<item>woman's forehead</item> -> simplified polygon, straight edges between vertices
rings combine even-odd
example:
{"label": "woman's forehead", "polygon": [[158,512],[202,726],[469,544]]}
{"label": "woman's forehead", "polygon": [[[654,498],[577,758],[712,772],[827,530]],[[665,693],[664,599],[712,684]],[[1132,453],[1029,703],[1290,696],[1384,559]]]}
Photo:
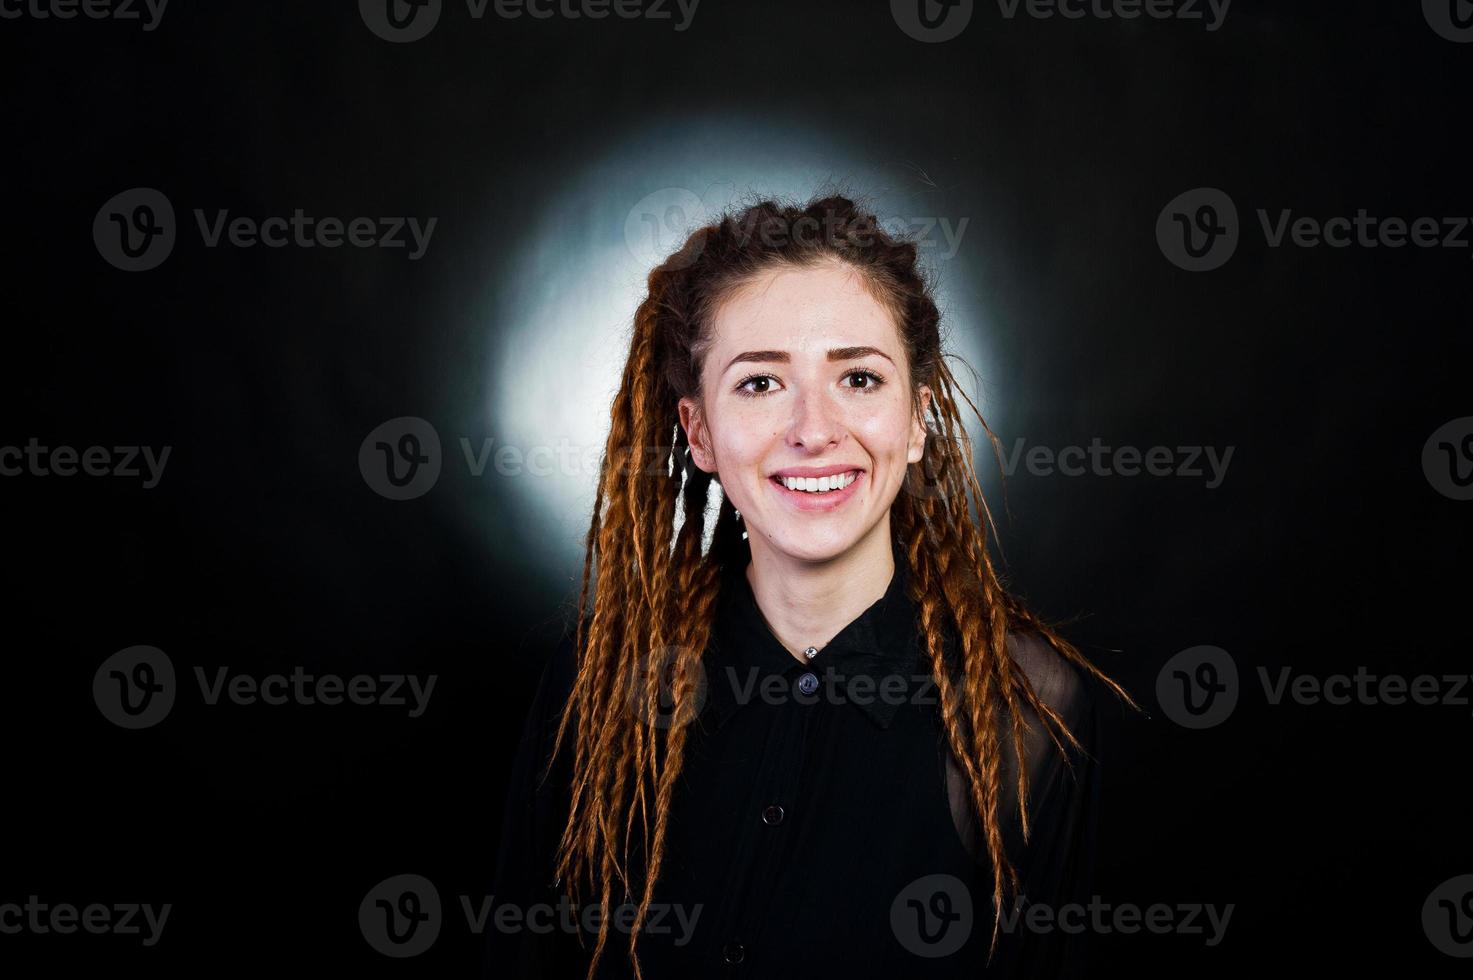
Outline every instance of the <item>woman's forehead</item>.
{"label": "woman's forehead", "polygon": [[825,265],[808,268],[781,268],[764,272],[731,294],[716,310],[712,321],[714,364],[722,368],[737,351],[770,350],[789,352],[793,357],[823,357],[832,348],[871,345],[893,357],[897,356],[898,335],[888,310],[874,298],[859,272],[847,266]]}

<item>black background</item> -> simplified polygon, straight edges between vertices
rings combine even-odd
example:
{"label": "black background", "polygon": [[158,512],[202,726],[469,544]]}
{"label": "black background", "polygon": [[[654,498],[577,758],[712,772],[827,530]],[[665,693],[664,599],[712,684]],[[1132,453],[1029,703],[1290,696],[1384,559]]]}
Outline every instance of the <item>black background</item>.
{"label": "black background", "polygon": [[[1118,722],[1096,890],[1116,902],[1236,904],[1224,943],[1207,948],[1201,936],[1102,936],[1096,949],[1110,968],[1144,976],[1238,976],[1272,963],[1327,970],[1379,964],[1426,977],[1466,970],[1423,935],[1421,905],[1439,882],[1473,871],[1466,802],[1470,706],[1267,705],[1255,671],[1440,673],[1468,666],[1466,557],[1471,504],[1439,494],[1422,473],[1422,445],[1442,423],[1469,414],[1470,248],[1268,248],[1254,209],[1308,215],[1473,215],[1465,141],[1473,46],[1439,38],[1416,3],[1235,2],[1217,32],[1196,21],[1004,18],[987,2],[959,38],[929,45],[906,36],[884,2],[703,1],[686,32],[665,21],[471,20],[457,3],[427,39],[391,45],[370,33],[353,3],[172,3],[154,31],[115,21],[2,19],[6,213],[2,445],[171,445],[164,479],[147,491],[135,479],[4,476],[5,842],[0,901],[173,903],[157,946],[120,936],[0,935],[0,963],[214,974],[341,969],[356,975],[471,975],[481,955],[455,897],[486,894],[506,776],[528,699],[580,570],[528,546],[524,497],[460,472],[417,501],[386,501],[358,473],[359,442],[387,418],[466,419],[515,373],[485,370],[523,325],[483,314],[577,168],[651,121],[770,117],[837,143],[829,166],[842,179],[858,154],[911,176],[931,212],[972,221],[946,276],[989,306],[988,400],[1004,406],[1003,443],[1235,446],[1226,481],[1014,474],[994,502],[1013,584],[1136,694],[1154,717]],[[129,732],[105,720],[89,692],[101,661],[134,643],[160,647],[185,676],[191,668],[439,675],[424,716],[384,708],[205,705],[186,691],[161,725]],[[423,260],[372,249],[205,249],[187,222],[194,206],[246,214],[437,215],[439,227]],[[429,953],[400,962],[374,952],[358,930],[357,905],[377,881],[407,871],[433,879],[446,906],[446,926]],[[1204,732],[1178,727],[1154,705],[1157,670],[1175,652],[1201,643],[1231,651],[1243,675],[1243,697],[1229,721]],[[179,244],[159,269],[127,274],[102,260],[90,229],[104,201],[139,185],[164,190],[181,214]],[[1235,256],[1213,272],[1183,272],[1156,245],[1156,217],[1178,193],[1218,186],[1237,201],[1243,233]],[[674,124],[640,153],[721,155]],[[527,383],[518,397],[551,404],[557,388]],[[546,542],[563,556],[579,539]]]}

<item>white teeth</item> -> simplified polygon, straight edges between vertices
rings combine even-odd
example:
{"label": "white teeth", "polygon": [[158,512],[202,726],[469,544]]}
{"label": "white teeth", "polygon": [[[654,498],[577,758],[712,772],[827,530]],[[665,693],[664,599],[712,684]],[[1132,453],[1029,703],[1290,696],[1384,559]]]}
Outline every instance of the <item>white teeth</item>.
{"label": "white teeth", "polygon": [[780,481],[788,489],[806,492],[819,493],[841,489],[851,484],[857,477],[858,471],[850,471],[843,474],[813,478],[780,477]]}

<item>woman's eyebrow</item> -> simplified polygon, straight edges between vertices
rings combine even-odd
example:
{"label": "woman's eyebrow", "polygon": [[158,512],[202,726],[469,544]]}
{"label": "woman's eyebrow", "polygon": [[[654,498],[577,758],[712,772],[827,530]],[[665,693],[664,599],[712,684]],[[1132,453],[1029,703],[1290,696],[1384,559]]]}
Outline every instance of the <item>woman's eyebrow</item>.
{"label": "woman's eyebrow", "polygon": [[870,354],[877,354],[894,365],[895,359],[878,348],[879,347],[836,347],[829,352],[829,361],[851,361],[858,357],[864,357]]}
{"label": "woman's eyebrow", "polygon": [[761,361],[768,364],[773,363],[786,364],[793,359],[788,356],[788,351],[743,351],[737,356],[726,362],[726,367],[722,367],[722,374],[732,369],[732,364],[740,364],[744,361]]}
{"label": "woman's eyebrow", "polygon": [[[791,357],[786,351],[774,350],[757,350],[740,353],[730,360],[723,370],[723,374],[738,362],[790,363]],[[894,364],[893,359],[883,351],[873,346],[863,345],[830,349],[827,353],[827,361],[850,360],[869,355],[879,355]]]}

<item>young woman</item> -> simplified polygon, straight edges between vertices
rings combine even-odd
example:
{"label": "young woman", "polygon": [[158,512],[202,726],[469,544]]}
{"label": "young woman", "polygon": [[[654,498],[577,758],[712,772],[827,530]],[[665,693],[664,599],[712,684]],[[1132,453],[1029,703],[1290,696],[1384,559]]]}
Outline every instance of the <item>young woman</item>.
{"label": "young woman", "polygon": [[1096,705],[1105,688],[1134,706],[1128,695],[1004,589],[985,545],[984,506],[939,332],[939,314],[912,244],[894,239],[850,199],[831,195],[798,208],[763,201],[699,230],[650,275],[616,398],[587,545],[578,620],[544,671],[515,768],[488,927],[488,966],[497,976],[768,977],[1063,976],[1077,971],[1097,812]]}

